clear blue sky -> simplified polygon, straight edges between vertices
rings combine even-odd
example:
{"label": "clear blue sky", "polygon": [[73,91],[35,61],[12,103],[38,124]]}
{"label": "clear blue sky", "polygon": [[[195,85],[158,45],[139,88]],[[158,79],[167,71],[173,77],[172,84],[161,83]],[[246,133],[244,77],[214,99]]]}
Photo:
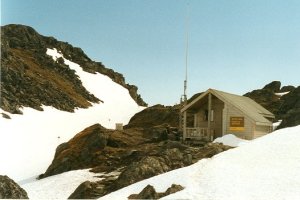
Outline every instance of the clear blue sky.
{"label": "clear blue sky", "polygon": [[108,67],[125,75],[128,83],[137,85],[144,100],[151,105],[159,103],[167,105],[177,103],[183,91],[183,86],[185,63],[185,45],[187,2],[189,2],[189,34],[188,97],[198,92],[213,88],[239,94],[262,87],[273,80],[279,80],[285,85],[300,85],[300,0],[170,0],[1,0],[1,25],[13,23],[29,25],[42,34],[48,36],[53,36],[59,40],[66,41],[75,46],[81,47],[91,59],[101,62]]}

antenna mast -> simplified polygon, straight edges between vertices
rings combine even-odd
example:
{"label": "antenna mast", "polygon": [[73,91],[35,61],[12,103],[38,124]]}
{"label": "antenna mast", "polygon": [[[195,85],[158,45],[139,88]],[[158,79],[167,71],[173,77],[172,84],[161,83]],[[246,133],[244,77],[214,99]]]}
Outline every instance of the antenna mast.
{"label": "antenna mast", "polygon": [[[180,102],[180,107],[182,108],[187,105],[187,91],[188,67],[188,57],[189,39],[189,3],[187,3],[187,7],[186,22],[186,41],[185,60],[185,72],[184,89],[184,93],[181,97]],[[183,138],[182,136],[183,142],[185,139],[186,131],[186,127],[187,115],[186,111],[182,113],[180,110],[179,117],[179,129],[183,134]]]}
{"label": "antenna mast", "polygon": [[189,3],[187,3],[187,7],[186,24],[186,48],[185,55],[186,53],[185,58],[185,72],[184,89],[184,94],[182,95],[183,99],[181,99],[181,105],[183,102],[185,106],[187,103],[187,84],[188,74],[187,76],[188,70],[188,56],[189,40]]}

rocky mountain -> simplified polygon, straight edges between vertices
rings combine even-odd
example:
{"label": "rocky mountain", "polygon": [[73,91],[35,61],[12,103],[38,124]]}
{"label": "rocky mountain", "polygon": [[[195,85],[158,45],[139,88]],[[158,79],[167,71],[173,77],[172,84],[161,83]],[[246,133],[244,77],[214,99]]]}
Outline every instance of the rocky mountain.
{"label": "rocky mountain", "polygon": [[245,94],[245,96],[249,97],[263,106],[275,114],[276,120],[282,120],[282,122],[278,128],[281,128],[295,126],[300,124],[300,86],[295,87],[293,86],[285,86],[281,87],[281,81],[273,81],[265,86],[261,89],[254,90],[251,92]]}
{"label": "rocky mountain", "polygon": [[43,36],[38,33],[32,28],[28,26],[11,24],[12,25],[1,26],[1,108],[5,111],[12,113],[21,113],[20,107],[31,107],[38,110],[42,110],[42,105],[51,106],[61,110],[73,112],[75,108],[86,108],[92,105],[90,104],[102,101],[88,91],[84,87],[74,71],[64,64],[63,59],[54,60],[46,54],[47,48],[55,48],[60,52],[62,52],[65,58],[80,65],[84,71],[91,73],[100,73],[108,76],[115,82],[127,88],[132,98],[140,105],[146,106],[146,104],[137,92],[138,88],[136,86],[127,84],[123,75],[105,67],[102,63],[93,61],[79,48],[71,45],[65,42],[59,41],[52,37]]}

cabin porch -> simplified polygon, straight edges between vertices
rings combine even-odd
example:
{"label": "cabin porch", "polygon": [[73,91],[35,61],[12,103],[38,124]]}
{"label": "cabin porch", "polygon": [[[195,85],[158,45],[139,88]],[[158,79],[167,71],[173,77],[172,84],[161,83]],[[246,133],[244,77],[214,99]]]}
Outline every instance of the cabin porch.
{"label": "cabin porch", "polygon": [[185,137],[185,139],[196,140],[211,141],[213,140],[214,130],[212,129],[209,131],[208,127],[186,127],[185,132],[186,132]]}
{"label": "cabin porch", "polygon": [[223,116],[224,102],[223,102],[215,96],[210,93],[206,95],[183,112],[183,124],[182,128],[183,134],[183,140],[196,141],[204,141],[208,142],[214,139],[223,135]]}

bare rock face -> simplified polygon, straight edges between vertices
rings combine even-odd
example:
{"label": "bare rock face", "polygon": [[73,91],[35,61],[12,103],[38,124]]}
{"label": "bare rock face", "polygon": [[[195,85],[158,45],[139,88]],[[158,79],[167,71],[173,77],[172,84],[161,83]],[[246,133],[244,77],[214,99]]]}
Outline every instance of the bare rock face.
{"label": "bare rock face", "polygon": [[97,158],[98,156],[97,152],[104,149],[107,144],[107,140],[109,136],[108,134],[108,130],[103,127],[99,124],[96,124],[87,128],[78,134],[67,143],[63,143],[57,147],[54,159],[52,163],[44,174],[39,177],[41,178],[53,175],[72,170],[90,167],[99,164]]}
{"label": "bare rock face", "polygon": [[86,199],[86,197],[89,197],[90,199],[95,198],[95,196],[97,189],[97,184],[89,181],[84,181],[86,182],[81,183],[77,188],[68,198],[69,199]]}
{"label": "bare rock face", "polygon": [[282,122],[278,128],[291,127],[300,124],[300,86],[299,86],[289,93],[283,96],[282,98],[283,102],[279,110],[278,109],[278,114],[282,116],[283,121]]}
{"label": "bare rock face", "polygon": [[165,192],[161,193],[157,193],[155,189],[152,185],[148,185],[138,194],[133,194],[128,197],[128,199],[158,199],[169,195],[175,193],[184,189],[185,188],[180,185],[174,184],[172,184]]}
{"label": "bare rock face", "polygon": [[138,194],[133,194],[128,197],[128,199],[157,199],[159,198],[159,194],[158,194],[155,189],[152,185],[148,185]]}
{"label": "bare rock face", "polygon": [[22,188],[15,182],[7,176],[4,176],[0,175],[0,199],[28,199],[28,196],[25,190]]}
{"label": "bare rock face", "polygon": [[157,105],[147,108],[133,116],[130,120],[130,122],[124,128],[140,127],[144,128],[148,128],[164,124],[167,124],[171,126],[178,126],[179,116],[179,108],[168,106],[158,105]]}
{"label": "bare rock face", "polygon": [[[296,87],[292,86],[285,86],[281,87],[281,83],[278,81],[273,81],[261,89],[254,90],[251,92],[249,92],[244,95],[252,99],[270,111],[275,114],[276,120],[282,120],[282,122],[278,128],[281,128],[295,126],[300,124],[300,117],[299,119],[300,113],[300,86]],[[289,92],[282,96],[275,93],[281,93],[284,92]]]}
{"label": "bare rock face", "polygon": [[117,188],[121,188],[134,183],[141,180],[152,177],[153,176],[164,173],[171,170],[171,168],[166,164],[164,159],[160,157],[153,156],[149,156],[149,157],[144,158],[140,161],[134,163],[127,167],[125,171],[121,173],[119,177],[116,181],[116,186]]}
{"label": "bare rock face", "polygon": [[270,83],[263,87],[263,89],[272,91],[273,92],[279,92],[281,87],[281,82],[279,81],[274,81]]}

